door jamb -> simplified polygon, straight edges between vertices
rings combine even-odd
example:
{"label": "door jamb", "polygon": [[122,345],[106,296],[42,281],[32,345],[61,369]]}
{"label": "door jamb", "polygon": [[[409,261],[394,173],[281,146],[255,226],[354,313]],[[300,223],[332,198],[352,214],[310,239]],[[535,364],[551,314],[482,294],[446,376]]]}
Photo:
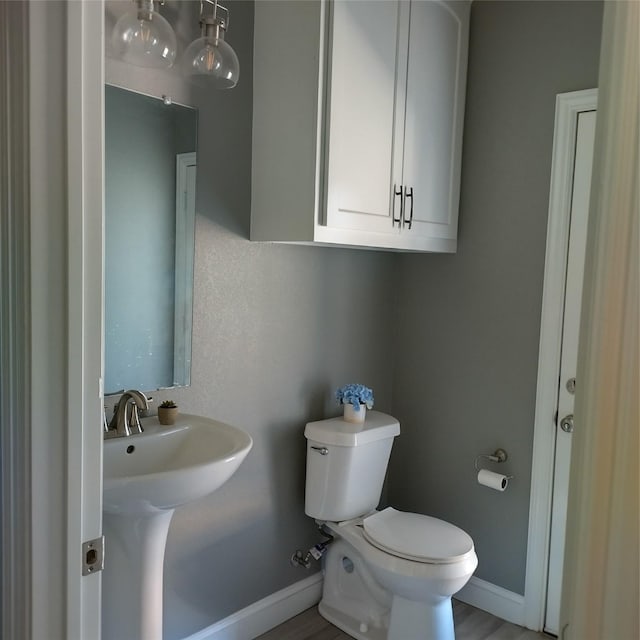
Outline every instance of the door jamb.
{"label": "door jamb", "polygon": [[28,639],[31,635],[32,602],[31,541],[31,385],[30,301],[28,296],[31,274],[29,250],[31,229],[29,215],[30,200],[28,167],[30,162],[28,102],[29,90],[29,54],[28,47],[29,13],[27,4],[2,2],[0,6],[0,37],[3,53],[0,61],[0,145],[0,278],[2,289],[0,300],[0,398],[0,504],[0,637]]}
{"label": "door jamb", "polygon": [[66,51],[67,89],[66,99],[67,189],[68,208],[66,217],[67,245],[67,349],[68,383],[66,403],[70,410],[67,416],[67,569],[66,617],[68,638],[101,638],[101,573],[82,575],[82,544],[102,536],[103,358],[104,166],[104,0],[77,2],[66,0],[67,47]]}
{"label": "door jamb", "polygon": [[0,185],[11,185],[1,193],[0,234],[3,298],[0,308],[0,360],[2,364],[0,423],[3,520],[2,549],[2,616],[0,635],[24,639],[45,637],[100,638],[100,573],[82,577],[82,542],[101,534],[102,475],[101,384],[102,354],[102,174],[103,2],[66,1],[59,3],[1,3],[2,33],[7,36],[6,60],[0,67],[0,93],[7,108],[0,121],[3,172]]}
{"label": "door jamb", "polygon": [[597,109],[597,88],[556,95],[556,105],[543,294],[541,320],[534,431],[524,606],[524,626],[540,631],[544,625],[548,571],[555,444],[555,411],[557,396],[557,381],[559,376],[565,284],[575,152],[575,140],[579,113]]}

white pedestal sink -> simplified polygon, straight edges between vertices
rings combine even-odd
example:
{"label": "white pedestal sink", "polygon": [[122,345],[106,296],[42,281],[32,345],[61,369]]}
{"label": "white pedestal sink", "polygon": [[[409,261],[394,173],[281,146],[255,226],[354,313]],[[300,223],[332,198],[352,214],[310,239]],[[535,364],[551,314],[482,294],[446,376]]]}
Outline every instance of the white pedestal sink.
{"label": "white pedestal sink", "polygon": [[163,560],[168,529],[175,508],[213,492],[231,477],[251,449],[252,441],[249,435],[234,427],[199,416],[181,415],[172,427],[161,426],[155,417],[142,419],[144,434],[106,440],[104,444],[104,501],[105,566],[103,577],[102,640],[162,640],[163,588]]}

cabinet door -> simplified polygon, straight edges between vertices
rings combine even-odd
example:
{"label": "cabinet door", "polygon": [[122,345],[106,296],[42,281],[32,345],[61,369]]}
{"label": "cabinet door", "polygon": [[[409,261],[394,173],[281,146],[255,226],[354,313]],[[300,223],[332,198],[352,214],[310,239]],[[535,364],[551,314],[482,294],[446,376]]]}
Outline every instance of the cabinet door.
{"label": "cabinet door", "polygon": [[[407,190],[413,190],[413,218],[411,228],[407,233],[434,238],[453,239],[457,238],[457,224],[459,201],[462,136],[466,81],[467,54],[470,4],[466,2],[412,1],[410,15],[403,169],[403,182]],[[405,222],[411,214],[411,199],[407,198],[405,206]]]}
{"label": "cabinet door", "polygon": [[[391,219],[394,165],[399,176],[402,162],[401,149],[394,139],[394,129],[397,117],[396,93],[403,91],[406,68],[406,32],[401,34],[401,14],[408,11],[408,2],[370,0],[337,0],[332,5],[331,59],[327,109],[326,224],[331,227],[394,233]],[[396,198],[398,218],[401,198]],[[399,233],[399,225],[395,224],[395,233]],[[405,42],[404,49],[398,43]]]}

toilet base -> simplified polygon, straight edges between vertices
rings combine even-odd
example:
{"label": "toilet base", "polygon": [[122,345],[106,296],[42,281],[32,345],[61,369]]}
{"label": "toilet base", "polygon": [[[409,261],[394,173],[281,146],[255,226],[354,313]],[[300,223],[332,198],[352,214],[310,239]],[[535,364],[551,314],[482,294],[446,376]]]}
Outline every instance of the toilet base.
{"label": "toilet base", "polygon": [[372,627],[360,622],[344,611],[340,611],[329,605],[321,601],[318,606],[318,610],[321,616],[352,637],[358,640],[388,640],[387,628],[380,628]]}
{"label": "toilet base", "polygon": [[414,602],[395,596],[393,602],[388,633],[386,640],[423,640],[427,639],[450,640],[455,640],[451,598],[442,598],[437,601],[426,604],[422,602]]}
{"label": "toilet base", "polygon": [[324,560],[324,572],[323,595],[319,607],[320,614],[330,622],[358,640],[386,640],[392,599],[389,593],[382,589],[372,577],[366,564],[359,553],[342,539],[336,539],[330,546]]}
{"label": "toilet base", "polygon": [[[451,600],[446,598],[438,606],[425,607],[424,603],[413,602],[396,598],[394,602],[389,627],[370,627],[365,623],[360,622],[350,615],[323,602],[318,605],[318,610],[321,616],[352,637],[358,640],[422,640],[434,638],[441,640],[455,640]],[[416,635],[415,629],[420,629],[420,634]]]}
{"label": "toilet base", "polygon": [[[416,578],[407,573],[401,574],[382,569],[378,564],[367,562],[353,543],[360,544],[361,534],[356,526],[354,530],[346,528],[332,529],[334,534],[342,534],[350,538],[336,537],[330,546],[323,562],[324,575],[323,594],[318,610],[324,618],[357,640],[455,640],[451,595],[459,590],[468,580],[477,562],[475,555],[467,562],[468,566],[460,563],[458,567],[422,567],[427,571],[432,571],[436,574],[430,579],[424,577]],[[424,599],[415,602],[410,596],[416,592]],[[374,553],[382,553],[376,549],[370,549]]]}

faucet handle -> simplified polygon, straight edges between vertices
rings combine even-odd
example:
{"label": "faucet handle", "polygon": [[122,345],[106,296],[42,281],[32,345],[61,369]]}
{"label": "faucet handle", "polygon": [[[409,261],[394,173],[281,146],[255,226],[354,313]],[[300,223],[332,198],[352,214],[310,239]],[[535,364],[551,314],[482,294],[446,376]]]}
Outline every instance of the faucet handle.
{"label": "faucet handle", "polygon": [[[140,434],[144,432],[144,428],[142,426],[140,422],[139,417],[138,407],[134,401],[130,401],[128,404],[128,408],[130,412],[128,420],[128,426],[131,434]],[[125,417],[126,420],[126,414]]]}
{"label": "faucet handle", "polygon": [[[119,402],[116,402],[113,407],[113,414],[110,421],[108,421],[106,432],[115,432],[117,428],[117,415]],[[106,421],[106,414],[105,419]]]}

